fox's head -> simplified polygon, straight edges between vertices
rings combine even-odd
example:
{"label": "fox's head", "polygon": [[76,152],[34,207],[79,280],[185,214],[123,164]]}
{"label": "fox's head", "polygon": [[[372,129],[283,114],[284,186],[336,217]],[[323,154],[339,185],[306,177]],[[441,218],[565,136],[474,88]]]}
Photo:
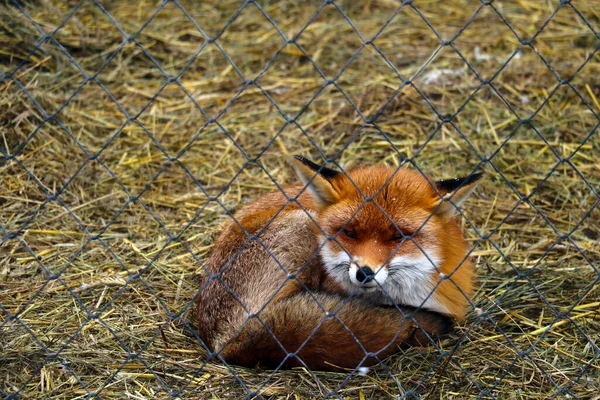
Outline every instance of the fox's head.
{"label": "fox's head", "polygon": [[[371,167],[361,167],[342,172],[322,167],[302,157],[295,157],[294,164],[298,175],[315,201],[316,220],[327,241],[321,249],[321,258],[328,272],[348,290],[358,290],[361,294],[376,293],[386,294],[398,302],[418,307],[424,304],[445,313],[454,313],[442,304],[429,298],[435,283],[449,274],[454,281],[461,281],[460,274],[455,271],[468,255],[462,232],[456,220],[457,207],[465,200],[475,187],[482,174],[474,174],[464,178],[435,181],[431,181],[422,174],[405,168]],[[470,271],[465,282],[459,282],[460,289],[468,296],[471,292]]]}

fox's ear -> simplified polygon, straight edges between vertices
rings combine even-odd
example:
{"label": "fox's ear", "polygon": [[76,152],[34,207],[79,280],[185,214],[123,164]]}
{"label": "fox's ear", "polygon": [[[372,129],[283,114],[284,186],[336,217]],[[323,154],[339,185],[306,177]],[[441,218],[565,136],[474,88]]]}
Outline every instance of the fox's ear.
{"label": "fox's ear", "polygon": [[[454,216],[457,211],[456,207],[460,206],[473,191],[483,176],[483,173],[471,174],[467,177],[435,181],[435,184],[437,189],[444,198],[439,200],[441,203],[436,213],[450,217]],[[452,201],[447,201],[449,199]]]}
{"label": "fox's ear", "polygon": [[331,181],[338,176],[340,172],[320,166],[305,158],[300,156],[295,156],[293,162],[296,172],[301,181],[305,184],[317,204],[322,207],[335,202],[339,196],[332,184]]}

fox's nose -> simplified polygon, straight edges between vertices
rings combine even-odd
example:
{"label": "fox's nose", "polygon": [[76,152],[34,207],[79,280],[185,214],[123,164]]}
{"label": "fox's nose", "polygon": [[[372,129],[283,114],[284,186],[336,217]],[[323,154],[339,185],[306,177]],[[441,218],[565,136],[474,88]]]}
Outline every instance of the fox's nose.
{"label": "fox's nose", "polygon": [[375,275],[374,271],[371,268],[367,267],[362,267],[357,270],[356,274],[356,278],[359,282],[363,283],[367,283],[373,280]]}

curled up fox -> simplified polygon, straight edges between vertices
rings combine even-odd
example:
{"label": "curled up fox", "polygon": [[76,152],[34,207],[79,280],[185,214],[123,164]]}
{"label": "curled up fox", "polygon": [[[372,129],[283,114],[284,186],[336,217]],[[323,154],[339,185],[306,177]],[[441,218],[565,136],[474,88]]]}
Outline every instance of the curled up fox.
{"label": "curled up fox", "polygon": [[468,258],[468,249],[456,217],[456,208],[473,190],[482,174],[448,180],[430,181],[421,174],[404,168],[360,167],[343,172],[322,167],[302,157],[295,157],[294,166],[302,184],[285,187],[283,192],[270,193],[244,207],[235,214],[235,220],[226,223],[206,264],[207,273],[203,275],[197,306],[199,336],[213,353],[230,364],[266,368],[304,366],[320,371],[373,365],[403,346],[426,345],[432,337],[445,333],[453,321],[464,319],[473,287],[473,268]]}

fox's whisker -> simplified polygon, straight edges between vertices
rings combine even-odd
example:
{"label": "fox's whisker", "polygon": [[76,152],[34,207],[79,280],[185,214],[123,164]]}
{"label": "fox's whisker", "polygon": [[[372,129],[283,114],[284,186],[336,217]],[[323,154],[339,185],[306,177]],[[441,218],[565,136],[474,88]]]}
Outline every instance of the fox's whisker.
{"label": "fox's whisker", "polygon": [[418,266],[410,264],[391,264],[388,269],[390,274],[399,273],[403,270],[418,270],[419,268]]}
{"label": "fox's whisker", "polygon": [[344,269],[347,270],[350,268],[350,263],[348,263],[344,262],[337,265],[332,269],[333,271],[344,270]]}

